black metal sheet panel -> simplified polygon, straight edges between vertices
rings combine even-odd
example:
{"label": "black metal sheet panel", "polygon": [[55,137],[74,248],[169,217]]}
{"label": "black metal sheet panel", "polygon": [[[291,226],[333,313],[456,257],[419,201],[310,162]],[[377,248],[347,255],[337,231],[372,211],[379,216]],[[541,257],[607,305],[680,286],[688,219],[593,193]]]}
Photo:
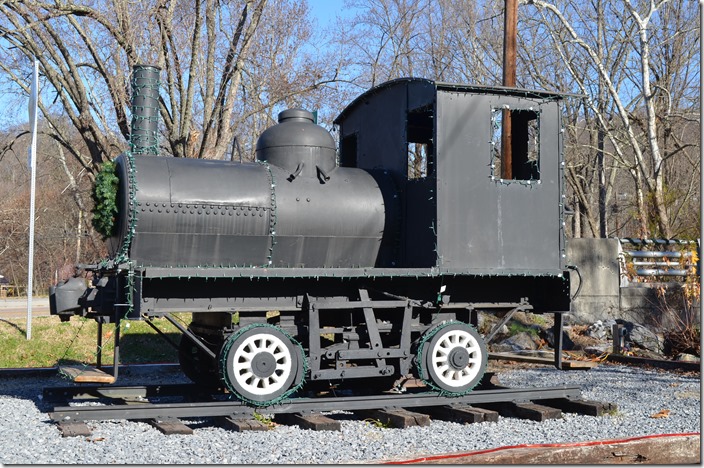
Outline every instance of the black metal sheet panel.
{"label": "black metal sheet panel", "polygon": [[216,234],[208,234],[152,233],[146,232],[136,237],[133,246],[133,257],[139,260],[141,265],[178,266],[200,266],[232,267],[267,266],[268,260],[269,236],[231,236]]}
{"label": "black metal sheet panel", "polygon": [[267,168],[259,164],[243,164],[220,161],[208,161],[166,157],[147,156],[134,158],[135,167],[137,220],[129,256],[140,265],[171,266],[260,266],[268,264],[270,253],[271,208],[272,190]]}
{"label": "black metal sheet panel", "polygon": [[340,121],[341,137],[357,134],[357,168],[372,169],[384,168],[393,174],[406,173],[407,158],[405,141],[407,101],[407,90],[405,85],[401,85],[384,88],[383,93],[366,95],[366,100],[355,101],[356,105],[350,105],[344,113],[344,121]]}
{"label": "black metal sheet panel", "polygon": [[303,268],[318,267],[336,268],[347,267],[369,266],[374,264],[380,243],[380,236],[374,237],[302,236],[277,236],[273,259],[273,266],[282,268],[291,267]]}
{"label": "black metal sheet panel", "polygon": [[328,174],[329,179],[322,183],[320,178],[298,177],[289,181],[285,171],[272,167],[272,172],[276,181],[276,231],[272,265],[278,267],[371,267],[375,265],[384,230],[385,217],[384,202],[378,186],[373,177],[365,171],[352,168],[338,168]]}
{"label": "black metal sheet panel", "polygon": [[[244,164],[222,161],[199,160],[176,158],[169,158],[170,189],[173,200],[178,202],[193,203],[204,202],[212,204],[229,204],[238,206],[269,207],[271,193],[266,168],[259,164]],[[138,183],[138,186],[142,192],[142,186]]]}
{"label": "black metal sheet panel", "polygon": [[[465,268],[497,274],[514,271],[543,272],[554,272],[563,270],[563,242],[561,196],[562,183],[559,111],[557,102],[514,96],[492,96],[450,91],[439,91],[437,109],[438,191],[438,244],[439,266],[452,269]],[[540,113],[540,180],[528,182],[491,180],[491,110],[505,105],[515,108],[533,108]]]}
{"label": "black metal sheet panel", "polygon": [[478,309],[495,306],[500,303],[520,303],[526,297],[535,312],[547,312],[570,311],[570,286],[569,275],[565,272],[558,275],[517,275],[493,276],[441,271],[436,269],[348,268],[146,268],[138,272],[138,276],[144,278],[143,297],[180,298],[222,298],[227,301],[237,302],[244,298],[268,301],[278,297],[298,297],[299,308],[304,294],[313,294],[320,297],[348,296],[351,290],[355,295],[360,287],[401,297],[435,303],[440,293],[449,302],[461,307],[471,304]]}
{"label": "black metal sheet panel", "polygon": [[423,179],[408,181],[405,190],[405,204],[404,231],[402,235],[404,246],[402,261],[403,265],[410,268],[421,267],[431,267],[437,265],[436,238],[436,213],[435,180],[431,177]]}

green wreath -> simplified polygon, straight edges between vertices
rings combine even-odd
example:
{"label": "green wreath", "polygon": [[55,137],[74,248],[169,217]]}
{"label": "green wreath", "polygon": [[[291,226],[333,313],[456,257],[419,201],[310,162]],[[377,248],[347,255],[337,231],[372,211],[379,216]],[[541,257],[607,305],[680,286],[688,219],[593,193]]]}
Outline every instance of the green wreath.
{"label": "green wreath", "polygon": [[92,194],[94,203],[92,224],[95,229],[106,239],[114,235],[116,230],[117,202],[117,193],[119,184],[119,180],[116,173],[116,165],[113,161],[108,161],[103,164],[101,169],[96,176]]}

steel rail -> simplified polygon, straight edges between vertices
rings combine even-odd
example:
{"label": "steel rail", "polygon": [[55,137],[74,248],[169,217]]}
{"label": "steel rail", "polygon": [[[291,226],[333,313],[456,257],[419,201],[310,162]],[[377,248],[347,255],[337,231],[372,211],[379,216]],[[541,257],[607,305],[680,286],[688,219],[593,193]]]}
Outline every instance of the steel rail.
{"label": "steel rail", "polygon": [[185,383],[181,384],[164,384],[124,386],[86,385],[66,387],[48,387],[43,389],[43,397],[44,401],[64,402],[72,400],[111,399],[145,399],[158,396],[180,396],[205,394],[201,387],[193,383]]}
{"label": "steel rail", "polygon": [[580,388],[576,386],[558,386],[539,388],[506,388],[479,390],[457,397],[443,396],[437,393],[381,394],[383,395],[315,398],[298,398],[287,400],[272,406],[256,408],[248,406],[237,400],[176,403],[153,403],[100,406],[72,406],[56,407],[48,413],[51,420],[57,422],[120,419],[131,420],[142,419],[186,418],[243,415],[250,415],[255,411],[267,414],[306,413],[339,410],[347,411],[392,408],[405,408],[450,405],[455,404],[474,404],[508,402],[526,402],[533,400],[560,398],[580,398]]}

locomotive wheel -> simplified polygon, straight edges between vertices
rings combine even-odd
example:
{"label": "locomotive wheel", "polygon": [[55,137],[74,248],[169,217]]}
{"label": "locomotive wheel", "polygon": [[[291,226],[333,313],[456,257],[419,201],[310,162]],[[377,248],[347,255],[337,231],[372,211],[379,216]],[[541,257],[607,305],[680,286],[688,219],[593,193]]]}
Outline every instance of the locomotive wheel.
{"label": "locomotive wheel", "polygon": [[221,386],[220,376],[218,375],[217,363],[193,343],[189,338],[182,336],[179,344],[178,355],[181,369],[186,376],[195,383],[203,386],[212,387],[216,387]]}
{"label": "locomotive wheel", "polygon": [[303,375],[303,363],[302,349],[291,340],[290,336],[277,327],[263,324],[258,324],[243,329],[230,337],[223,348],[221,356],[221,372],[228,389],[243,399],[257,405],[267,405],[286,397],[295,391],[301,382]]}
{"label": "locomotive wheel", "polygon": [[468,392],[478,384],[483,375],[487,365],[487,350],[482,338],[474,328],[461,322],[451,322],[435,329],[428,334],[428,340],[424,343],[420,362],[422,367],[421,374],[431,385],[448,392],[460,394]]}

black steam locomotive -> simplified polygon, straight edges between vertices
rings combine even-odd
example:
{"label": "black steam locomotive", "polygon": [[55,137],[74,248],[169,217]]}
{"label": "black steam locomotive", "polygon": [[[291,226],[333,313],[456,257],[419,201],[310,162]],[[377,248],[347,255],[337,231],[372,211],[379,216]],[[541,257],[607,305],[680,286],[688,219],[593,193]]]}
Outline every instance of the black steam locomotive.
{"label": "black steam locomotive", "polygon": [[[92,273],[92,286],[87,288],[82,278],[71,279],[51,290],[52,313],[66,320],[75,314],[118,325],[123,320],[165,317],[183,332],[178,352],[184,373],[200,384],[224,387],[247,403],[264,406],[321,386],[385,389],[405,378],[417,378],[444,395],[464,395],[482,379],[487,363],[487,343],[495,332],[481,336],[477,330],[478,312],[498,313],[507,320],[513,312],[555,313],[556,331],[561,331],[561,314],[570,309],[569,276],[565,270],[563,167],[559,95],[546,92],[449,84],[413,78],[385,82],[358,97],[334,120],[339,132],[339,150],[329,132],[314,123],[312,114],[299,108],[280,112],[278,124],[266,130],[258,140],[254,164],[125,154],[115,160],[119,179],[117,228],[110,259],[84,268]],[[192,322],[186,327],[171,315],[176,312],[192,312]]]}

